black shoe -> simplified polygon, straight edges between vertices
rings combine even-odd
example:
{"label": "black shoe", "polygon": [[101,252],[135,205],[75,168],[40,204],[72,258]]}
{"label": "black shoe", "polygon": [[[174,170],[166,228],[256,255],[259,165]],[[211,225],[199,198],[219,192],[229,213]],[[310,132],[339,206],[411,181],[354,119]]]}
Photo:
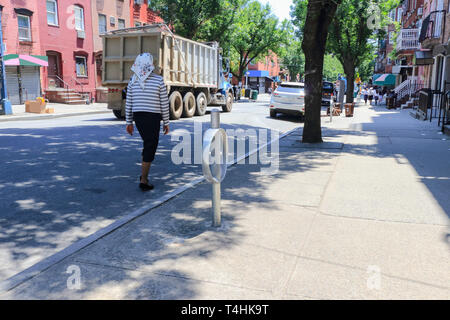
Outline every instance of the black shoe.
{"label": "black shoe", "polygon": [[[149,191],[155,188],[154,187],[152,184],[147,184],[140,182],[139,187],[142,191]],[[141,178],[140,176],[140,180],[141,182]]]}

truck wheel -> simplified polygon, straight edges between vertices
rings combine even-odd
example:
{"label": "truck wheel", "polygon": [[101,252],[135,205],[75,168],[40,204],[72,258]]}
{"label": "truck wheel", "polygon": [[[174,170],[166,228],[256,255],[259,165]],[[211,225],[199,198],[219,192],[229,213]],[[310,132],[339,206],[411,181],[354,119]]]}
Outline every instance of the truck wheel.
{"label": "truck wheel", "polygon": [[122,115],[122,111],[120,110],[113,110],[113,112],[117,119],[122,120],[126,119],[124,118],[126,117]]}
{"label": "truck wheel", "polygon": [[177,120],[181,117],[183,110],[183,100],[181,94],[177,91],[172,92],[172,93],[169,98],[169,103],[170,119],[173,120]]}
{"label": "truck wheel", "polygon": [[225,112],[231,112],[233,103],[233,96],[231,92],[228,92],[226,98],[226,105],[224,105],[222,106],[222,110]]}
{"label": "truck wheel", "polygon": [[276,118],[277,114],[276,110],[271,109],[270,112],[270,117],[272,118]]}
{"label": "truck wheel", "polygon": [[183,102],[183,117],[189,118],[193,116],[195,114],[196,108],[196,102],[195,97],[192,92],[188,92],[184,95]]}
{"label": "truck wheel", "polygon": [[207,100],[206,95],[202,92],[201,92],[197,95],[196,102],[197,102],[196,105],[195,115],[200,116],[201,116],[205,115],[207,107]]}

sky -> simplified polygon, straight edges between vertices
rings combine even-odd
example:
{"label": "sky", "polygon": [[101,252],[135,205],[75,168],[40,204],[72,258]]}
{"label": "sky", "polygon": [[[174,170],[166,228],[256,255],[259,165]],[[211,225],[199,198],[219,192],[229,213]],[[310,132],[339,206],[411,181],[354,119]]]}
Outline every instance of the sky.
{"label": "sky", "polygon": [[269,3],[272,8],[272,12],[278,17],[280,21],[286,19],[290,20],[291,19],[289,14],[290,10],[290,6],[292,5],[292,0],[260,0],[258,1],[264,4]]}

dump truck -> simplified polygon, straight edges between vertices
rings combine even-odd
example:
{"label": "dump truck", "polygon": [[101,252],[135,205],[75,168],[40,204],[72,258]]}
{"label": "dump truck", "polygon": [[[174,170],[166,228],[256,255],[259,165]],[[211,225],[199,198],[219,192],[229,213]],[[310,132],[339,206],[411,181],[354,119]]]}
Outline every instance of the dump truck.
{"label": "dump truck", "polygon": [[167,87],[169,96],[170,118],[175,121],[181,117],[191,117],[205,115],[208,106],[221,106],[224,112],[231,112],[234,98],[232,87],[226,77],[229,73],[229,62],[223,60],[221,50],[217,42],[202,43],[175,35],[165,24],[157,24],[111,31],[102,35],[103,43],[102,85],[108,88],[108,109],[111,109],[117,118],[123,119],[125,114],[126,88],[133,74],[131,68],[136,58],[139,54],[147,52],[152,54],[155,68],[154,72],[162,76]]}

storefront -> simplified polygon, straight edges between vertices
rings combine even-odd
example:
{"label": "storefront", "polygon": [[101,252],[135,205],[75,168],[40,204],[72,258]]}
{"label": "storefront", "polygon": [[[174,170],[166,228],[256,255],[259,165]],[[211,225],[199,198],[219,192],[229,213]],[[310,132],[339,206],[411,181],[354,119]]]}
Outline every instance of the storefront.
{"label": "storefront", "polygon": [[33,100],[37,97],[41,96],[40,71],[40,67],[44,66],[47,67],[48,63],[47,57],[43,56],[33,56],[25,55],[12,54],[4,56],[4,59],[6,71],[6,80],[8,97],[12,105],[24,104],[26,100]]}
{"label": "storefront", "polygon": [[253,90],[258,90],[259,94],[267,92],[268,89],[273,81],[270,77],[269,75],[269,71],[263,70],[249,70],[248,73],[248,86]]}

